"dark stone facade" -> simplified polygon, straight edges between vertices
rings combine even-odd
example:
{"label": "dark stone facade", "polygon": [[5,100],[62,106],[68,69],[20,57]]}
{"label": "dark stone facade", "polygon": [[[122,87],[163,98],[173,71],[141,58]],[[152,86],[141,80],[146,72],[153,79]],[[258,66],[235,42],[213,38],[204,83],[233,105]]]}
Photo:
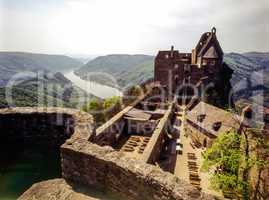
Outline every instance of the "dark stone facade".
{"label": "dark stone facade", "polygon": [[181,53],[172,46],[171,50],[167,51],[159,51],[159,52],[155,59],[154,81],[161,84],[164,87],[171,93],[177,94],[181,95],[182,89],[186,86],[190,85],[200,90],[199,95],[200,97],[205,96],[201,94],[201,88],[204,88],[211,83],[213,84],[208,92],[207,96],[212,96],[208,99],[214,99],[212,93],[217,93],[218,98],[215,104],[223,105],[228,103],[229,92],[231,88],[230,82],[229,81],[233,72],[223,61],[223,52],[216,36],[216,30],[214,27],[211,32],[207,32],[202,35],[196,47],[192,51],[192,53]]}

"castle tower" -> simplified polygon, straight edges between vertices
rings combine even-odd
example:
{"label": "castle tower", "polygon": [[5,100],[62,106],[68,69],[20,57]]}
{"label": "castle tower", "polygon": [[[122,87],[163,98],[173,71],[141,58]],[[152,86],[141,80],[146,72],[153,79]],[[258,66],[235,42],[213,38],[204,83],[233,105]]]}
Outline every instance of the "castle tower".
{"label": "castle tower", "polygon": [[[154,74],[154,80],[169,91],[174,94],[180,93],[179,88],[183,85],[190,85],[197,86],[206,83],[214,82],[217,87],[221,90],[221,87],[224,93],[218,96],[221,98],[227,98],[228,93],[230,88],[229,81],[232,71],[230,68],[227,72],[226,68],[227,66],[223,64],[223,56],[224,54],[216,35],[217,32],[214,26],[210,32],[205,32],[201,37],[196,46],[192,51],[192,53],[182,53],[177,50],[175,50],[173,46],[170,50],[163,51],[159,51],[155,59]],[[228,102],[226,100],[222,102]]]}

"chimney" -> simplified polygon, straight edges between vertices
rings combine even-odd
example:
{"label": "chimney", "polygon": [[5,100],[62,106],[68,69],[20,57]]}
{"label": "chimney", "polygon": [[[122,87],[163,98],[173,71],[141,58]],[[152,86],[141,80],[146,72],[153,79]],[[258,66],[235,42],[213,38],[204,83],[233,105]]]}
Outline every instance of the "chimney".
{"label": "chimney", "polygon": [[215,35],[216,35],[216,28],[214,26],[211,31],[212,34]]}
{"label": "chimney", "polygon": [[171,49],[171,58],[173,58],[174,54],[174,46],[172,44]]}

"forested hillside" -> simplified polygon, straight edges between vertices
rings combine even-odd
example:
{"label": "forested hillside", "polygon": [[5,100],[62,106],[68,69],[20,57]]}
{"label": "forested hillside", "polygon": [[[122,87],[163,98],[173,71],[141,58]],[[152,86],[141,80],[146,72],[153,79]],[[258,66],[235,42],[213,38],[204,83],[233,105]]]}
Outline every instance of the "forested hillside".
{"label": "forested hillside", "polygon": [[73,107],[78,104],[79,101],[84,98],[91,98],[91,94],[90,96],[80,89],[72,85],[70,81],[63,76],[62,72],[76,68],[82,65],[82,63],[76,60],[66,56],[56,55],[37,54],[16,52],[0,52],[0,107],[17,106],[54,106]]}

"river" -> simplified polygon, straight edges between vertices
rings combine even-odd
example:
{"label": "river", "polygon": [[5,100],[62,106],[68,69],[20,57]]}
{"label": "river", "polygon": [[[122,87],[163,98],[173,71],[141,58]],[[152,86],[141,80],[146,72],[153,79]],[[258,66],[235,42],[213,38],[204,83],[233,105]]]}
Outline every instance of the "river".
{"label": "river", "polygon": [[[39,145],[28,147],[11,144],[5,144],[8,146],[6,147],[1,144],[0,149],[0,200],[14,200],[16,199],[33,184],[42,181],[55,178],[61,178],[61,172],[60,153],[59,149],[50,150],[45,145],[44,147]],[[89,93],[101,98],[105,98],[113,96],[122,96],[121,91],[115,88],[89,81],[82,80],[81,78],[75,75],[73,71],[65,73],[64,72],[64,76],[72,82],[73,84]],[[96,191],[92,191],[93,196],[99,195],[103,199],[107,199],[111,200],[114,198],[104,198],[103,192]],[[10,145],[15,145],[12,147],[12,151],[6,151]]]}
{"label": "river", "polygon": [[72,82],[73,82],[73,84],[85,91],[98,97],[103,99],[106,98],[114,96],[122,96],[122,92],[118,89],[104,85],[94,82],[81,79],[79,76],[75,75],[74,71],[72,71],[64,73],[64,76]]}

